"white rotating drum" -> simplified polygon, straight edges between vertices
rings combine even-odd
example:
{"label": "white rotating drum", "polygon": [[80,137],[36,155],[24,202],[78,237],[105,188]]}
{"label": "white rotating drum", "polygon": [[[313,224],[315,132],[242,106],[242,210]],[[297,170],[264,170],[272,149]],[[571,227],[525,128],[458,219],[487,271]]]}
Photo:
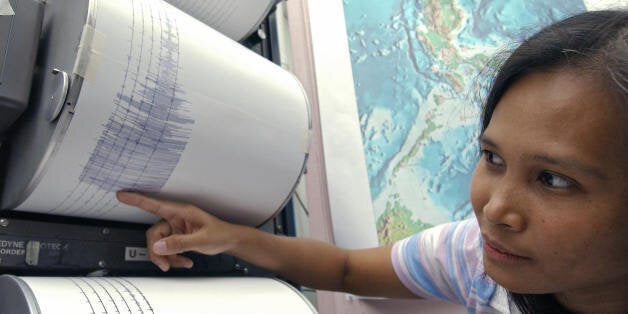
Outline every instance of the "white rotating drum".
{"label": "white rotating drum", "polygon": [[271,218],[287,202],[304,169],[310,137],[310,120],[306,97],[297,79],[290,73],[174,7],[161,0],[107,0],[75,1],[59,0],[47,15],[56,15],[56,24],[45,24],[44,32],[49,49],[43,52],[42,76],[23,124],[12,140],[2,198],[2,208],[51,214],[121,221],[151,223],[157,218],[137,209],[121,205],[115,198],[115,191],[134,190],[173,200],[190,202],[226,220],[256,226]]}
{"label": "white rotating drum", "polygon": [[291,286],[281,281],[267,278],[158,278],[126,277],[20,277],[9,275],[1,275],[0,280],[0,313],[9,314],[76,314],[99,313],[106,314],[137,313],[166,314],[175,313],[198,314],[204,313],[229,314],[246,313],[267,314],[309,314],[317,312],[305,297]]}

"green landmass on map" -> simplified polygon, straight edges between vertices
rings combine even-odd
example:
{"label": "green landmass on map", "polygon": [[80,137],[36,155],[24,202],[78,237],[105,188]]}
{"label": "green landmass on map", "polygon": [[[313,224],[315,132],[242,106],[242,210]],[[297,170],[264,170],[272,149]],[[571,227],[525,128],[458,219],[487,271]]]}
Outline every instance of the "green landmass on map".
{"label": "green landmass on map", "polygon": [[398,240],[405,238],[418,232],[433,226],[429,223],[425,223],[417,219],[413,220],[411,211],[401,204],[397,199],[392,203],[388,202],[386,210],[377,220],[378,240],[381,245],[391,244]]}

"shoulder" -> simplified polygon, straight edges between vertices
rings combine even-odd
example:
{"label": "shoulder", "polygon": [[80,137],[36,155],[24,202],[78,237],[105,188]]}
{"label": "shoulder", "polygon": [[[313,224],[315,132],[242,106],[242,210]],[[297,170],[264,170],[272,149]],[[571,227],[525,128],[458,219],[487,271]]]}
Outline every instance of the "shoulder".
{"label": "shoulder", "polygon": [[[481,237],[478,225],[476,219],[470,219],[457,222],[453,222],[439,225],[397,242],[394,246],[393,251],[400,257],[407,255],[420,255],[432,258],[453,258],[471,267],[475,267],[481,259]],[[423,262],[431,261],[424,259]]]}
{"label": "shoulder", "polygon": [[437,298],[461,304],[473,312],[498,313],[509,313],[509,305],[507,292],[486,275],[482,264],[481,237],[480,230],[475,218],[463,221],[448,223],[431,228],[397,242],[393,247],[391,259],[398,278],[414,293],[424,298]]}
{"label": "shoulder", "polygon": [[474,219],[457,222],[447,223],[428,229],[417,234],[397,242],[393,247],[391,255],[394,268],[399,278],[410,290],[423,297],[432,297],[463,302],[462,297],[467,294],[469,286],[477,270],[478,264],[481,260],[479,227]]}

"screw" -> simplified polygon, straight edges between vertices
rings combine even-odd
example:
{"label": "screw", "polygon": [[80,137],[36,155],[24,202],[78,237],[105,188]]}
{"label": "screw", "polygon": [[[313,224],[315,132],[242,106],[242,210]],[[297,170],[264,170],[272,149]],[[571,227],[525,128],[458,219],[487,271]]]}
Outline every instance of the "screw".
{"label": "screw", "polygon": [[98,266],[102,268],[105,268],[106,266],[106,262],[104,260],[100,260],[98,263]]}
{"label": "screw", "polygon": [[103,228],[102,230],[102,234],[104,235],[108,235],[110,233],[110,229],[108,228]]}
{"label": "screw", "polygon": [[0,221],[0,227],[7,227],[9,224],[9,220],[5,218],[1,218]]}
{"label": "screw", "polygon": [[257,30],[257,34],[259,38],[263,40],[267,38],[266,33],[262,28],[260,28]]}

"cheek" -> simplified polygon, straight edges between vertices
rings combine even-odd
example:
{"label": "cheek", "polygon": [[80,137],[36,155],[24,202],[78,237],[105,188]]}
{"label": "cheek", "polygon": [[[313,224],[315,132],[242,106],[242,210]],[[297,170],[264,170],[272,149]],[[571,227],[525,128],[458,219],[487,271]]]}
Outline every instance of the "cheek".
{"label": "cheek", "polygon": [[470,199],[474,212],[477,217],[482,211],[482,209],[488,200],[488,190],[486,185],[486,181],[485,177],[480,169],[478,164],[475,169],[472,176],[470,191]]}

